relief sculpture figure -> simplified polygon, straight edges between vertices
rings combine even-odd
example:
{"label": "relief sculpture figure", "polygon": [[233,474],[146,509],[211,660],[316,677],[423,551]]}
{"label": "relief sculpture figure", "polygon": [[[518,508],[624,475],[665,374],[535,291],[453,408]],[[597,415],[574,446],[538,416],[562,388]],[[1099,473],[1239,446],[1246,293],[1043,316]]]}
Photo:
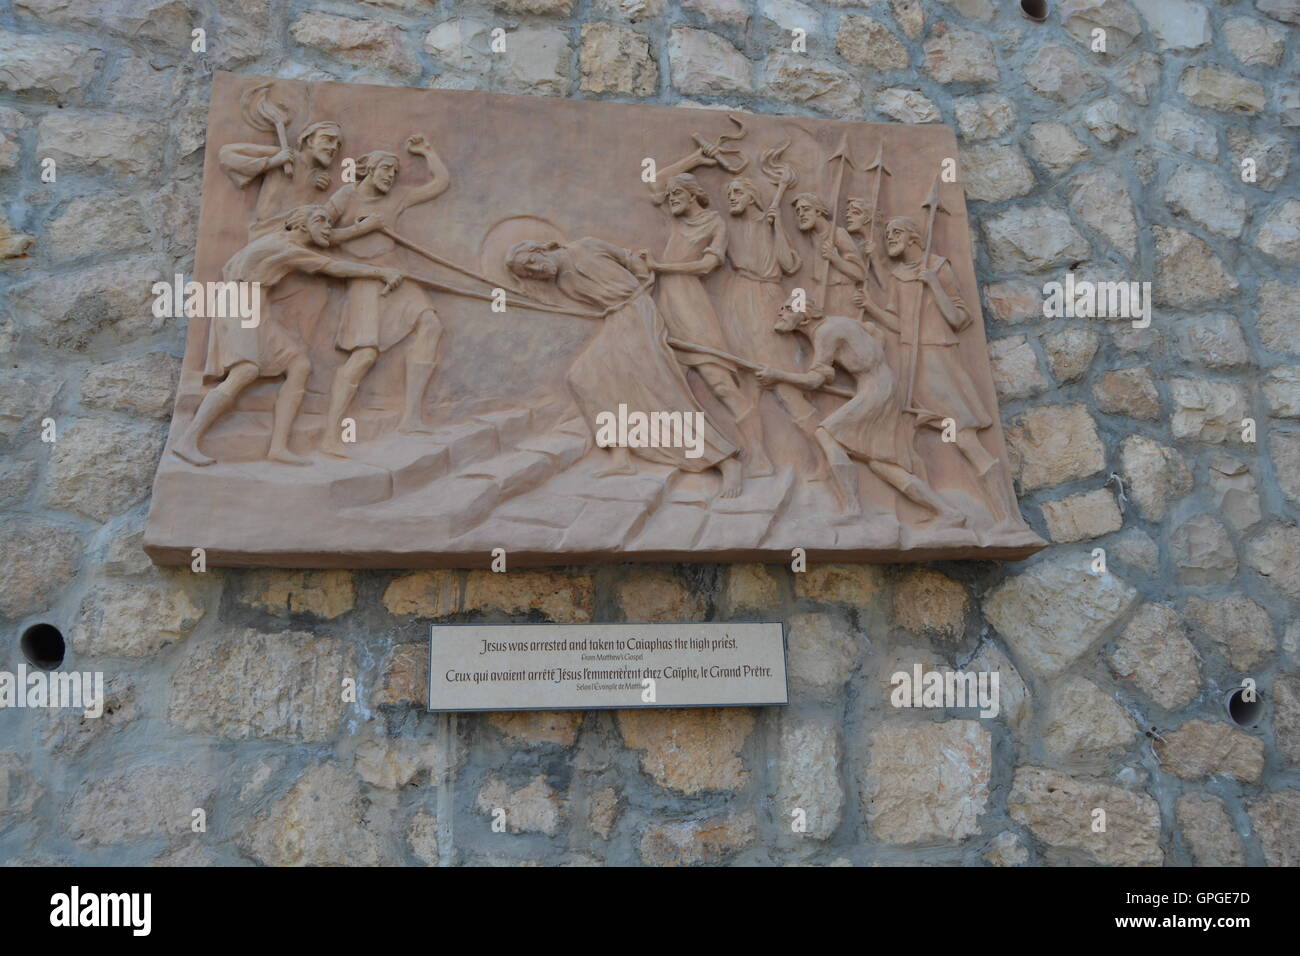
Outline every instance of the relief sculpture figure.
{"label": "relief sculpture figure", "polygon": [[655,203],[665,204],[672,217],[670,236],[660,259],[645,251],[640,254],[658,277],[656,300],[671,338],[712,349],[711,353],[677,350],[677,361],[696,371],[733,417],[740,431],[747,474],[754,477],[772,474],[774,468],[764,452],[762,426],[758,405],[741,391],[736,366],[715,354],[727,351],[727,343],[712,301],[700,280],[724,263],[727,245],[726,227],[720,215],[711,208],[708,194],[688,169],[718,163],[716,147],[706,145],[664,169],[650,186]]}
{"label": "relief sculpture figure", "polygon": [[807,389],[818,388],[832,381],[837,365],[854,378],[854,396],[825,418],[815,432],[815,437],[825,456],[841,508],[840,522],[856,521],[862,510],[858,490],[858,472],[856,462],[860,462],[910,500],[932,513],[934,527],[964,527],[966,519],[950,507],[912,471],[912,452],[900,431],[901,401],[896,376],[885,361],[883,348],[872,332],[850,317],[825,314],[811,301],[799,312],[788,302],[780,308],[776,329],[785,334],[801,333],[811,341],[814,352],[810,369],[802,373],[767,367],[756,373],[760,384],[769,387],[784,383]]}
{"label": "relief sculpture figure", "polygon": [[298,466],[309,462],[288,450],[291,427],[301,404],[311,366],[305,345],[280,323],[270,296],[276,285],[292,273],[321,274],[337,278],[374,282],[384,296],[402,281],[402,274],[394,270],[336,259],[317,251],[332,246],[331,214],[324,206],[304,206],[288,214],[279,232],[266,234],[251,241],[228,260],[222,270],[225,282],[259,282],[260,320],[256,326],[245,328],[239,318],[213,318],[209,323],[204,379],[220,380],[204,397],[191,424],[173,445],[174,454],[194,465],[212,465],[213,459],[199,451],[199,439],[256,379],[286,376],[276,401],[268,459]]}
{"label": "relief sculpture figure", "polygon": [[[732,217],[726,256],[732,268],[723,291],[721,314],[738,351],[762,364],[790,367],[794,365],[798,349],[792,337],[774,330],[772,317],[786,299],[782,279],[799,271],[803,262],[782,227],[777,209],[762,206],[757,186],[752,179],[743,177],[731,181],[727,187],[728,208]],[[786,383],[779,383],[773,388],[784,407],[797,424],[811,436],[819,420],[817,411],[800,389]]]}
{"label": "relief sculpture figure", "polygon": [[[434,367],[443,326],[426,291],[410,283],[381,301],[382,283],[364,280],[350,283],[334,344],[350,355],[334,376],[321,451],[338,458],[348,455],[342,440],[342,421],[364,377],[382,354],[414,333],[414,340],[406,352],[403,412],[397,429],[402,432],[429,432],[423,421],[421,407]],[[424,157],[431,179],[420,186],[395,186],[400,164],[395,154],[377,149],[358,159],[359,182],[342,186],[326,203],[339,230],[339,245],[351,257],[378,266],[396,269],[403,267],[397,243],[392,234],[400,215],[409,208],[435,199],[449,187],[449,173],[433,148],[421,135],[412,135],[405,144],[409,153]]]}
{"label": "relief sculpture figure", "polygon": [[552,281],[571,299],[602,309],[601,328],[570,366],[566,379],[586,420],[594,425],[597,415],[614,411],[624,403],[630,412],[698,414],[704,422],[702,452],[697,458],[676,447],[612,447],[613,464],[595,476],[636,473],[630,454],[693,473],[716,468],[722,475],[721,497],[733,497],[740,493],[742,477],[736,448],[706,417],[687,384],[685,370],[668,344],[668,331],[649,291],[653,279],[644,258],[602,240],[588,237],[563,244],[551,241],[527,241],[516,244],[507,253],[507,268],[519,278]]}
{"label": "relief sculpture figure", "polygon": [[[983,478],[999,463],[982,445],[978,432],[993,425],[993,416],[984,404],[960,357],[957,334],[967,328],[972,320],[949,262],[938,254],[926,254],[920,228],[914,219],[901,215],[890,220],[886,227],[886,286],[889,298],[881,304],[865,293],[860,297],[867,315],[898,335],[905,376],[911,375],[911,406],[917,425],[940,429],[947,418],[955,425],[955,443],[978,477]],[[1005,506],[995,494],[985,495],[996,521],[1006,517]]]}

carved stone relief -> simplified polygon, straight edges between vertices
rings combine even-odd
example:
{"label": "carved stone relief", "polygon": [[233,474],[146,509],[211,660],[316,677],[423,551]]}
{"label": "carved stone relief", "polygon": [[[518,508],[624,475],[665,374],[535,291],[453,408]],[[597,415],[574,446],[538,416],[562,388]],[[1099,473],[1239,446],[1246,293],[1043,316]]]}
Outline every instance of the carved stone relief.
{"label": "carved stone relief", "polygon": [[211,563],[330,567],[483,566],[498,547],[517,565],[609,560],[788,560],[795,547],[815,558],[877,561],[1024,557],[1045,545],[1020,518],[991,382],[961,186],[938,175],[957,147],[948,127],[864,124],[473,93],[294,82],[218,73],[213,84],[196,281],[241,283],[256,319],[208,307],[190,316],[184,369],[168,443],[158,470],[145,547],[159,563],[186,563],[197,546]]}

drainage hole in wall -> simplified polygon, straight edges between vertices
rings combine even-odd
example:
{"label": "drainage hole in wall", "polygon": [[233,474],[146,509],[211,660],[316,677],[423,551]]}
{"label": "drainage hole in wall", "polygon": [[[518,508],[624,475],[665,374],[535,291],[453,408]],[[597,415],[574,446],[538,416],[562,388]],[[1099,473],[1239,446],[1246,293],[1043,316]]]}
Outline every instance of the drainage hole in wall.
{"label": "drainage hole in wall", "polygon": [[65,640],[60,630],[55,626],[44,623],[37,623],[23,631],[20,643],[21,649],[28,662],[37,667],[47,670],[55,669],[63,663],[66,652]]}
{"label": "drainage hole in wall", "polygon": [[1240,726],[1250,727],[1256,724],[1262,715],[1263,703],[1261,694],[1257,689],[1252,692],[1253,701],[1246,699],[1246,691],[1243,687],[1228,694],[1227,707],[1230,716],[1234,722]]}

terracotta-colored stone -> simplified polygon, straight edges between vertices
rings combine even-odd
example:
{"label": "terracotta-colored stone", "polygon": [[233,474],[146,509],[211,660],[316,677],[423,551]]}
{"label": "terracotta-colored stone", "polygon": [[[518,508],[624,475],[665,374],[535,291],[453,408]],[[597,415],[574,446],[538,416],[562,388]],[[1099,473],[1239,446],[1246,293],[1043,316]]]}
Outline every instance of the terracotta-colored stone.
{"label": "terracotta-colored stone", "polygon": [[[394,614],[436,617],[475,611],[586,621],[596,612],[589,578],[519,575],[516,568],[626,560],[789,561],[794,547],[833,561],[1026,557],[1044,545],[1019,516],[984,341],[964,196],[995,202],[1032,190],[1034,175],[1015,144],[972,144],[962,155],[962,189],[926,173],[958,152],[929,94],[903,86],[871,88],[876,108],[913,122],[891,125],[566,100],[576,70],[583,91],[646,97],[659,91],[659,41],[676,91],[701,98],[753,92],[856,121],[868,96],[859,78],[830,59],[774,49],[756,66],[727,34],[691,26],[633,27],[663,5],[607,5],[580,33],[530,20],[508,26],[504,50],[492,50],[489,20],[457,16],[426,29],[421,44],[436,66],[427,90],[217,74],[205,141],[198,99],[185,100],[195,120],[179,155],[207,146],[195,281],[257,284],[258,322],[192,315],[170,433],[158,471],[144,546],[156,561],[179,564],[201,545],[210,566],[471,568],[463,579],[399,576],[384,597]],[[372,15],[301,9],[286,23],[288,37],[317,56],[398,79],[423,75],[404,3],[388,0]],[[161,142],[135,114],[108,120],[47,114],[37,144],[76,165],[147,175],[162,162]],[[1046,271],[1087,249],[1062,210],[1030,207],[1002,212],[989,226],[993,259]],[[924,41],[925,69],[938,83],[989,83],[1000,75],[985,34],[939,22]],[[62,252],[140,240],[138,203],[72,205],[53,231]],[[941,488],[899,464],[936,455],[937,443],[896,427],[903,396],[962,431]],[[111,422],[73,425],[66,447],[91,455],[90,438],[114,451],[97,469],[151,467],[157,438]],[[843,55],[883,69],[907,64],[907,46],[880,21],[854,14],[835,20]],[[694,619],[708,608],[650,575],[615,595],[629,619]],[[921,353],[909,368],[858,323],[854,297],[872,255],[886,299],[868,295],[860,307],[872,324],[915,326]],[[104,520],[135,500],[119,489],[111,502],[60,459],[50,500]],[[318,594],[305,576],[251,603],[329,618],[347,611],[346,586]],[[861,176],[824,175],[842,140],[853,158],[878,150],[893,171],[879,207],[868,210]],[[219,15],[242,35],[220,54],[234,63],[257,54],[250,39],[266,18],[242,6]],[[791,0],[753,11],[781,29],[824,29],[820,12]],[[694,435],[642,436],[635,416],[688,415]],[[788,287],[812,289],[823,314],[781,309]],[[558,0],[509,0],[508,11],[549,16],[571,8]],[[836,385],[809,360],[820,349],[852,386]],[[474,141],[446,129],[492,129],[490,161]],[[527,99],[464,90],[481,75],[492,88],[536,94]],[[740,12],[721,5],[690,14],[732,25]],[[824,447],[800,440],[813,418],[827,421]],[[947,209],[932,225],[923,205],[933,186]],[[944,297],[919,296],[924,271],[934,271]],[[657,165],[650,182],[624,175],[649,156]],[[632,433],[604,434],[621,409]],[[989,5],[965,0],[958,9],[982,19]],[[342,159],[358,163],[356,181],[342,182]],[[751,410],[762,385],[778,398]],[[1002,357],[1018,370],[1033,350]]]}

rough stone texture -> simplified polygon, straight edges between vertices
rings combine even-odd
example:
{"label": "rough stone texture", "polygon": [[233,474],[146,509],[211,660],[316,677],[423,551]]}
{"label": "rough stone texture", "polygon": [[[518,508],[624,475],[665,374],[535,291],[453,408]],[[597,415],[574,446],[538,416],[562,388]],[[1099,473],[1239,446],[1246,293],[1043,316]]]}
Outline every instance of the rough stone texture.
{"label": "rough stone texture", "polygon": [[874,100],[875,109],[887,116],[902,123],[926,123],[939,122],[942,118],[938,107],[925,95],[915,90],[896,88],[881,90]]}
{"label": "rough stone texture", "polygon": [[1129,496],[1137,505],[1140,512],[1149,520],[1158,521],[1163,519],[1170,504],[1190,492],[1192,485],[1192,474],[1182,455],[1174,449],[1157,443],[1141,436],[1134,435],[1125,439],[1120,446],[1121,466]]}
{"label": "rough stone texture", "polygon": [[857,605],[869,604],[883,589],[884,577],[879,567],[871,565],[833,564],[814,564],[809,565],[806,571],[795,575],[795,590],[797,596],[824,603],[839,603]]}
{"label": "rough stone texture", "polygon": [[683,581],[670,572],[656,568],[638,568],[628,574],[617,589],[619,603],[628,621],[647,622],[660,622],[701,619],[706,611],[701,597],[688,589]]}
{"label": "rough stone texture", "polygon": [[1000,400],[1023,398],[1040,393],[1048,388],[1048,384],[1039,366],[1037,355],[1025,336],[1011,336],[989,342],[989,361],[995,387]]}
{"label": "rough stone texture", "polygon": [[180,370],[180,360],[166,353],[151,353],[140,357],[112,362],[90,369],[82,380],[80,387],[81,402],[86,406],[164,420],[171,415],[176,380]]}
{"label": "rough stone texture", "polygon": [[672,31],[669,49],[673,85],[678,91],[687,95],[723,95],[736,92],[746,92],[752,88],[752,68],[748,60],[733,46],[720,36],[702,30],[679,28]]}
{"label": "rough stone texture", "polygon": [[128,588],[100,586],[87,593],[82,602],[76,622],[69,634],[75,651],[92,657],[137,658],[151,657],[164,647],[184,639],[204,616],[205,610],[196,600],[195,586],[186,580],[188,572],[162,571],[157,582],[134,583]]}
{"label": "rough stone texture", "polygon": [[618,724],[625,746],[640,751],[641,768],[661,786],[690,795],[713,790],[734,790],[744,785],[750,775],[739,752],[754,727],[755,717],[751,710],[742,708],[683,710],[669,708],[617,711]]}
{"label": "rough stone texture", "polygon": [[894,620],[896,625],[914,633],[935,636],[950,640],[958,639],[964,633],[966,616],[970,608],[969,597],[963,585],[939,572],[924,568],[916,568],[908,571],[894,588]]}
{"label": "rough stone texture", "polygon": [[1191,66],[1185,71],[1179,81],[1179,91],[1194,105],[1222,111],[1230,111],[1243,114],[1255,114],[1265,107],[1266,100],[1265,89],[1258,83],[1217,67],[1199,67]]}
{"label": "rough stone texture", "polygon": [[952,27],[941,21],[931,28],[929,39],[924,44],[924,70],[939,83],[973,83],[996,82],[999,77],[997,62],[991,43],[983,34]]}
{"label": "rough stone texture", "polygon": [[1156,741],[1154,749],[1163,769],[1185,779],[1193,779],[1210,775],[1225,775],[1244,782],[1259,781],[1264,765],[1264,749],[1262,741],[1223,722],[1195,720],[1184,724],[1175,730],[1166,732]]}
{"label": "rough stone texture", "polygon": [[827,694],[834,693],[852,673],[857,661],[859,646],[855,635],[837,616],[819,613],[791,615],[787,627],[787,666],[789,679]]}
{"label": "rough stone texture", "polygon": [[1042,272],[1087,257],[1089,248],[1086,241],[1073,226],[1065,213],[1050,205],[1014,207],[985,221],[984,226],[994,267],[999,273]]}
{"label": "rough stone texture", "polygon": [[1204,241],[1183,230],[1154,226],[1152,230],[1155,236],[1158,265],[1153,289],[1156,303],[1178,307],[1185,307],[1221,299],[1238,289],[1239,283]]}
{"label": "rough stone texture", "polygon": [[353,648],[344,640],[291,631],[273,634],[247,629],[239,633],[211,635],[201,641],[191,641],[171,680],[168,721],[189,732],[241,740],[253,738],[307,742],[333,740],[345,711],[343,680],[358,674]]}
{"label": "rough stone texture", "polygon": [[1133,744],[1139,734],[1132,718],[1115,699],[1089,680],[1075,674],[1064,678],[1053,690],[1043,733],[1043,742],[1047,752],[1057,760],[1098,760],[1121,754]]}
{"label": "rough stone texture", "polygon": [[1212,515],[1200,515],[1190,519],[1177,527],[1170,537],[1171,556],[1178,569],[1179,581],[1194,586],[1203,586],[1227,583],[1236,575],[1238,563],[1231,539],[1222,522]]}
{"label": "rough stone texture", "polygon": [[651,52],[649,38],[631,29],[612,24],[592,23],[583,26],[580,55],[581,71],[581,89],[586,92],[600,93],[605,92],[647,96],[655,93],[658,83],[658,69]]}
{"label": "rough stone texture", "polygon": [[[1157,803],[1148,794],[1071,776],[1042,767],[1025,766],[1017,769],[1006,805],[1013,819],[1030,829],[1038,840],[1060,855],[1059,863],[1087,861],[1116,866],[1158,866],[1165,860],[1160,845],[1160,812]],[[1106,813],[1106,832],[1093,832],[1094,810],[1100,808]]]}
{"label": "rough stone texture", "polygon": [[1096,424],[1083,404],[1039,408],[1019,416],[1006,432],[1007,442],[1020,464],[1019,473],[1021,487],[1026,490],[1048,487],[1074,479],[1087,477],[1105,468],[1105,449],[1096,431]]}
{"label": "rough stone texture", "polygon": [[1058,173],[1065,171],[1087,156],[1088,150],[1067,125],[1051,122],[1040,122],[1032,125],[1029,130],[1028,150],[1033,158],[1053,172]]}
{"label": "rough stone texture", "polygon": [[686,820],[654,824],[646,828],[640,843],[640,856],[643,863],[654,866],[682,866],[722,863],[757,840],[757,820],[753,811],[745,811],[733,816],[717,816],[702,820]]}
{"label": "rough stone texture", "polygon": [[1132,368],[1105,372],[1093,387],[1093,395],[1099,409],[1104,412],[1142,420],[1159,420],[1162,410],[1159,393],[1149,370],[1144,365]]}
{"label": "rough stone texture", "polygon": [[1246,543],[1246,561],[1259,575],[1286,594],[1294,598],[1300,598],[1300,563],[1294,560],[1300,546],[1300,529],[1293,525],[1271,524]]}
{"label": "rough stone texture", "polygon": [[1042,510],[1052,540],[1061,544],[1098,537],[1120,529],[1124,523],[1113,493],[1104,489],[1096,490],[1043,503]]}
{"label": "rough stone texture", "polygon": [[1247,803],[1247,810],[1267,864],[1273,866],[1293,867],[1300,864],[1300,790],[1290,789],[1277,791]]}
{"label": "rough stone texture", "polygon": [[910,726],[886,726],[873,733],[868,744],[868,757],[860,781],[860,796],[870,830],[877,839],[900,844],[959,842],[978,832],[980,815],[986,810],[991,762],[991,735],[976,720],[951,720]]}
{"label": "rough stone texture", "polygon": [[1234,383],[1203,379],[1175,378],[1170,381],[1170,395],[1174,405],[1174,411],[1171,421],[1171,429],[1175,438],[1190,438],[1204,442],[1222,443],[1239,438],[1248,407],[1245,393],[1241,386]]}
{"label": "rough stone texture", "polygon": [[843,59],[854,65],[876,69],[905,69],[908,65],[908,55],[906,47],[881,21],[867,17],[850,14],[843,17],[836,35],[836,50]]}
{"label": "rough stone texture", "polygon": [[73,530],[43,521],[19,520],[0,525],[0,553],[5,555],[6,571],[0,578],[0,614],[10,618],[19,618],[46,608],[56,599],[75,576],[82,541]]}
{"label": "rough stone texture", "polygon": [[1265,660],[1275,652],[1277,644],[1272,623],[1267,611],[1252,599],[1240,594],[1214,598],[1190,597],[1184,608],[1184,618],[1195,634],[1217,645],[1237,671],[1248,671]]}
{"label": "rough stone texture", "polygon": [[1247,205],[1243,197],[1231,192],[1218,176],[1203,168],[1181,164],[1165,182],[1163,195],[1166,203],[1174,214],[1190,220],[1209,232],[1229,237],[1240,236],[1245,224]]}
{"label": "rough stone texture", "polygon": [[1300,677],[1293,675],[1279,676],[1274,687],[1274,733],[1278,749],[1287,764],[1293,767],[1300,766]]}
{"label": "rough stone texture", "polygon": [[776,816],[787,826],[792,822],[794,810],[803,810],[806,828],[804,834],[811,839],[824,840],[833,835],[840,822],[845,792],[838,776],[843,755],[837,727],[822,722],[785,720],[782,725],[779,750],[780,774],[775,797]]}
{"label": "rough stone texture", "polygon": [[387,71],[408,80],[420,74],[420,66],[397,23],[373,19],[354,19],[310,10],[297,18],[289,31],[296,42],[318,50],[345,63]]}
{"label": "rough stone texture", "polygon": [[582,711],[545,711],[525,712],[521,711],[488,714],[489,722],[513,741],[528,743],[549,743],[571,748],[576,741],[584,715]]}
{"label": "rough stone texture", "polygon": [[47,485],[46,504],[53,508],[76,512],[101,522],[121,512],[148,494],[163,441],[163,435],[155,428],[117,423],[100,419],[76,421],[63,429],[56,442],[50,465],[52,473]]}
{"label": "rough stone texture", "polygon": [[239,601],[251,607],[259,608],[281,617],[304,614],[323,619],[333,619],[351,610],[355,605],[355,586],[352,572],[345,570],[316,571],[275,569],[254,572],[243,577],[240,583]]}
{"label": "rough stone texture", "polygon": [[975,201],[999,202],[1032,193],[1035,183],[1034,176],[1020,150],[1014,146],[980,145],[966,148],[961,154],[961,165],[964,171],[964,188],[968,199]]}
{"label": "rough stone texture", "polygon": [[1231,368],[1247,364],[1250,360],[1250,352],[1237,322],[1232,316],[1205,316],[1181,321],[1177,331],[1176,348],[1180,355],[1190,363],[1217,368]]}
{"label": "rough stone texture", "polygon": [[973,141],[984,140],[1004,135],[1012,129],[1016,122],[1017,112],[1014,103],[1005,96],[995,95],[961,97],[954,102],[955,118],[961,135],[964,139]]}
{"label": "rough stone texture", "polygon": [[1176,819],[1196,863],[1202,866],[1240,866],[1246,863],[1240,840],[1222,800],[1210,795],[1189,793],[1179,798],[1176,810]]}
{"label": "rough stone texture", "polygon": [[1083,377],[1090,367],[1100,343],[1099,336],[1089,329],[1067,328],[1044,336],[1042,340],[1052,373],[1059,383],[1065,384]]}
{"label": "rough stone texture", "polygon": [[67,830],[73,840],[91,845],[106,845],[130,843],[143,840],[174,839],[190,831],[193,809],[210,809],[207,802],[216,788],[216,782],[210,775],[191,768],[161,764],[154,764],[114,776],[105,776],[87,783],[76,793],[68,813]]}
{"label": "rough stone texture", "polygon": [[524,787],[513,788],[501,778],[494,778],[484,785],[477,798],[476,805],[480,813],[491,815],[498,809],[505,811],[506,833],[535,832],[553,836],[560,827],[564,815],[559,796],[543,776],[537,776]]}
{"label": "rough stone texture", "polygon": [[[0,317],[0,610],[11,641],[1,671],[23,662],[15,637],[38,619],[63,630],[71,668],[108,667],[105,717],[23,711],[0,751],[0,862],[73,864],[875,865],[1300,864],[1299,625],[1292,620],[1300,591],[1300,290],[1294,130],[1300,127],[1296,0],[1064,0],[1042,28],[986,1],[857,3],[850,0],[500,0],[469,6],[414,0],[275,5],[253,0],[16,0],[0,26],[0,248],[7,274]],[[806,116],[953,124],[959,132],[959,185],[966,190],[1002,409],[1023,434],[1008,446],[1026,516],[1060,544],[1026,565],[987,563],[900,568],[825,564],[568,568],[540,571],[156,572],[140,550],[141,529],[187,324],[151,315],[151,283],[192,269],[210,80],[188,49],[194,25],[208,28],[207,66],[264,75],[579,97]],[[790,638],[791,707],[781,710],[427,715],[429,623],[688,620],[781,620]],[[919,661],[928,669],[1000,672],[998,717],[896,711],[888,705],[888,673]],[[1153,326],[1043,316],[1043,282],[1075,277],[1154,282]],[[974,735],[947,791],[935,769],[900,757],[909,738]],[[536,829],[493,835],[476,801],[491,783],[535,812]],[[1246,676],[1262,682],[1266,719],[1243,732],[1226,722],[1221,699]],[[897,803],[872,817],[859,797],[870,766]],[[793,834],[783,804],[798,792],[809,832]],[[790,26],[811,27],[808,54],[790,51]],[[1092,547],[1105,548],[1109,574],[1089,575]],[[1091,26],[1108,29],[1107,52],[1088,50]],[[195,807],[208,809],[208,834],[189,832]],[[1256,443],[1242,441],[1240,417],[1257,419]],[[57,421],[57,443],[39,441],[44,417]],[[57,182],[41,183],[42,158],[56,160]],[[489,49],[496,25],[507,29],[506,53]],[[1093,809],[1107,810],[1107,833],[1091,832]]]}
{"label": "rough stone texture", "polygon": [[1019,663],[1038,675],[1049,677],[1060,673],[1085,652],[1124,614],[1136,597],[1136,591],[1112,573],[1095,574],[1090,571],[1087,556],[1077,554],[1072,557],[1041,561],[998,587],[984,601],[986,618],[1006,640]]}
{"label": "rough stone texture", "polygon": [[1163,708],[1172,711],[1188,704],[1200,691],[1199,660],[1195,648],[1185,634],[1181,620],[1173,608],[1163,604],[1147,604],[1137,610],[1108,657],[1116,675],[1132,682]]}
{"label": "rough stone texture", "polygon": [[308,769],[285,795],[272,806],[259,814],[239,838],[240,849],[265,866],[375,866],[392,862],[393,854],[382,831],[381,813],[370,814],[376,805],[367,806],[359,778],[333,764],[320,764]]}
{"label": "rough stone texture", "polygon": [[1131,260],[1136,255],[1138,231],[1131,194],[1122,175],[1113,170],[1103,169],[1082,174],[1073,180],[1069,197],[1071,207],[1080,221],[1100,234],[1118,251]]}
{"label": "rough stone texture", "polygon": [[1256,236],[1255,244],[1261,251],[1279,261],[1293,265],[1300,264],[1300,201],[1288,200],[1269,211]]}
{"label": "rough stone texture", "polygon": [[400,644],[392,650],[385,661],[371,700],[373,707],[425,707],[428,703],[429,681],[429,657],[427,645],[421,644]]}

